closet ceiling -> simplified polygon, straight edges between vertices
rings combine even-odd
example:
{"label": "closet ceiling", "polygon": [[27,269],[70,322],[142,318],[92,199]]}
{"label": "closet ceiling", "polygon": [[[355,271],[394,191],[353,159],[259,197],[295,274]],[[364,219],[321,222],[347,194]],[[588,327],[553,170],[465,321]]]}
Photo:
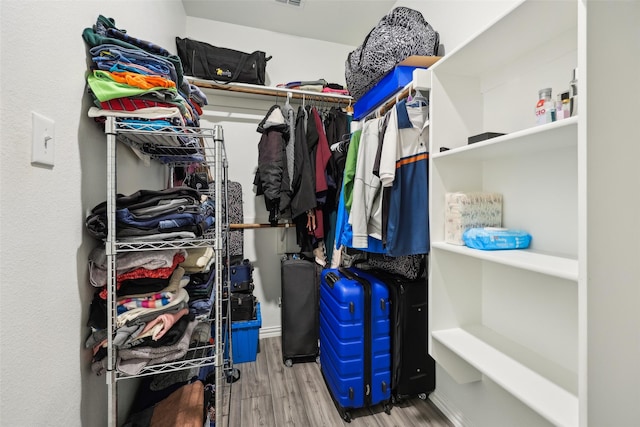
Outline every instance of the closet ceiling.
{"label": "closet ceiling", "polygon": [[286,34],[355,46],[360,45],[366,36],[379,20],[393,8],[397,0],[301,0],[299,6],[293,5],[291,0],[182,0],[187,16],[209,19],[222,22],[263,29]]}

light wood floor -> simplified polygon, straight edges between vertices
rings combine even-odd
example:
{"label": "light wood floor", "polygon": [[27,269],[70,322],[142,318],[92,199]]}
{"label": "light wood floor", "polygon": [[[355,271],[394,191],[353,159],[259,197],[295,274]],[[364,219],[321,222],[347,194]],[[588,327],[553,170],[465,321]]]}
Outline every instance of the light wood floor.
{"label": "light wood floor", "polygon": [[257,426],[276,427],[310,427],[323,426],[378,427],[395,426],[399,427],[416,426],[449,427],[453,426],[429,399],[424,401],[416,398],[394,405],[389,416],[379,405],[371,409],[361,409],[352,411],[352,423],[347,423],[342,420],[333,402],[322,377],[319,365],[314,362],[294,364],[291,368],[283,365],[280,336],[260,340],[260,349],[255,362],[236,364],[241,374],[238,381],[225,387],[224,408],[221,423],[216,427],[253,427]]}

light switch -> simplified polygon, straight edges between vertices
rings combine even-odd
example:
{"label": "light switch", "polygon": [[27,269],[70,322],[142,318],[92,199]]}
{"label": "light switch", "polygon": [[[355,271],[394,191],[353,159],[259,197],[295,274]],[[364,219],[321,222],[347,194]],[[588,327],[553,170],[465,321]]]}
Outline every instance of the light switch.
{"label": "light switch", "polygon": [[48,166],[54,166],[54,144],[55,138],[54,125],[54,121],[35,112],[32,112],[32,153],[31,162],[32,164]]}

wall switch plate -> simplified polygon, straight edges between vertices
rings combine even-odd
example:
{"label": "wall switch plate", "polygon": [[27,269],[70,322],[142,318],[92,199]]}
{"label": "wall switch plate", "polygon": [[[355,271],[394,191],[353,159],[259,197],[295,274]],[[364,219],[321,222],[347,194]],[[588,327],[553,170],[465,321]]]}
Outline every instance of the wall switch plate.
{"label": "wall switch plate", "polygon": [[54,125],[54,121],[33,111],[32,114],[32,153],[31,162],[32,164],[48,166],[54,166],[54,144],[55,138]]}

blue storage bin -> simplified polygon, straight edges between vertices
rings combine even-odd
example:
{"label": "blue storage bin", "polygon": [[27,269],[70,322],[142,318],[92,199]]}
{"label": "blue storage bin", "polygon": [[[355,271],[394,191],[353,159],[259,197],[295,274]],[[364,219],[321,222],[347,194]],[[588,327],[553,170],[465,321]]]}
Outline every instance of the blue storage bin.
{"label": "blue storage bin", "polygon": [[[260,303],[256,303],[256,319],[244,321],[232,321],[232,351],[234,364],[239,363],[251,362],[256,360],[258,350],[259,332],[262,323],[261,318]],[[224,353],[228,356],[228,350]]]}
{"label": "blue storage bin", "polygon": [[411,66],[404,66],[398,65],[386,75],[371,89],[360,98],[354,105],[354,120],[359,120],[363,118],[375,109],[381,105],[392,95],[412,81],[413,77],[413,70],[421,67]]}

